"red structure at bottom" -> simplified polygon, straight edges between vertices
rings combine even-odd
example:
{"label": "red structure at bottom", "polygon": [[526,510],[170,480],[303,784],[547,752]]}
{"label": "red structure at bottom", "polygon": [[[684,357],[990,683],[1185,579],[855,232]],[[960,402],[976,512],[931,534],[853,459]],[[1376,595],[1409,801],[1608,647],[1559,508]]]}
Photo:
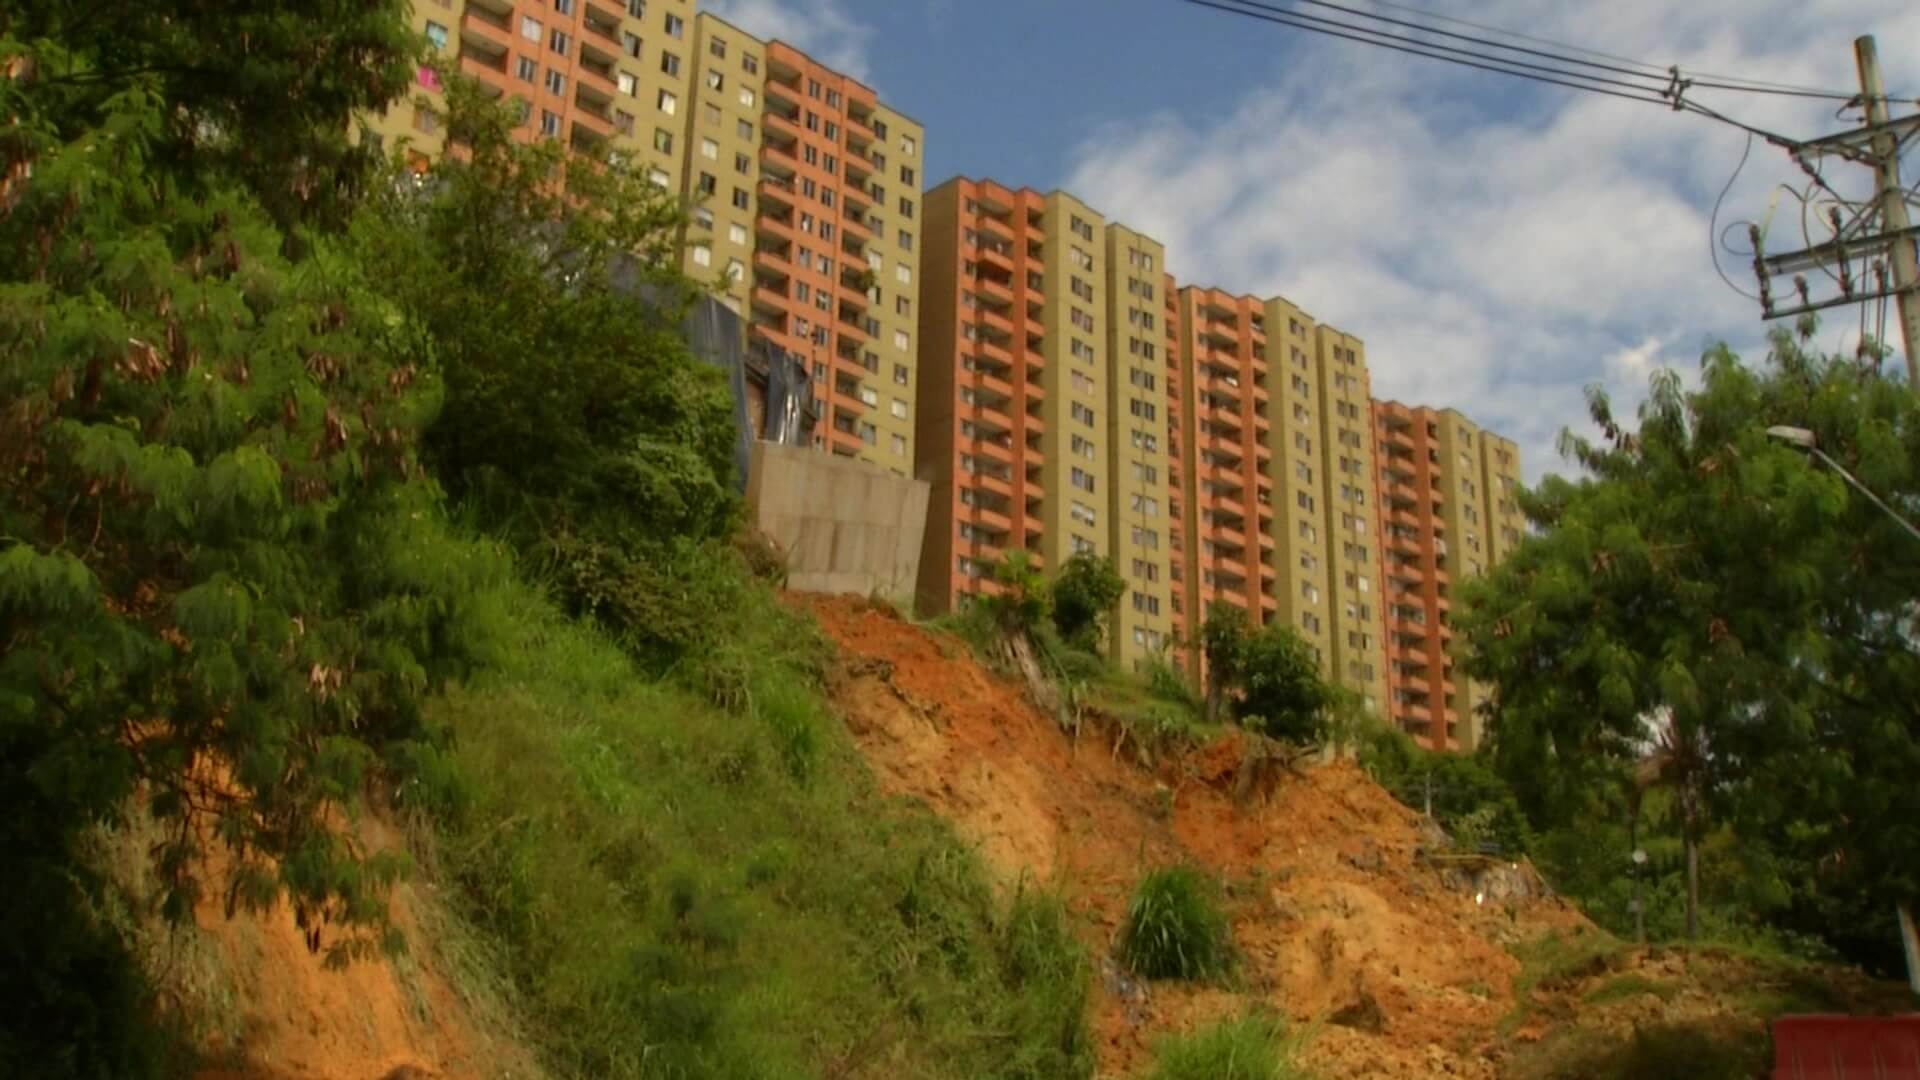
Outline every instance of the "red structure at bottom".
{"label": "red structure at bottom", "polygon": [[1781,1017],[1772,1024],[1775,1051],[1774,1080],[1920,1080],[1920,1013],[1894,1017],[1855,1017],[1840,1015],[1810,1015]]}

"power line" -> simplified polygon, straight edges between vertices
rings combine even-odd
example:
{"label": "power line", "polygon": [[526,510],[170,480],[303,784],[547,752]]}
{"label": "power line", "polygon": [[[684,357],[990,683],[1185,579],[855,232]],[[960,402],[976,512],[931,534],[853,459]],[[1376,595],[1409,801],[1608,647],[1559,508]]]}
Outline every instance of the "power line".
{"label": "power line", "polygon": [[[1667,105],[1671,103],[1651,87],[1633,86],[1640,94],[1593,85],[1591,81],[1575,82],[1571,79],[1590,80],[1595,78],[1578,72],[1557,71],[1565,78],[1552,78],[1507,66],[1520,62],[1422,43],[1382,32],[1362,29],[1356,34],[1314,25],[1314,22],[1331,22],[1310,16],[1298,16],[1250,10],[1232,5],[1247,0],[1180,0],[1185,3],[1303,30],[1478,69],[1646,103]],[[1430,50],[1443,50],[1478,59],[1466,59]]]}
{"label": "power line", "polygon": [[1739,161],[1715,201],[1710,217],[1708,238],[1710,254],[1716,273],[1731,290],[1749,300],[1758,301],[1758,297],[1739,288],[1723,271],[1718,260],[1718,249],[1722,241],[1717,229],[1717,218],[1723,202],[1743,170],[1752,149],[1754,134],[1749,132]]}
{"label": "power line", "polygon": [[[1625,84],[1641,90],[1670,88],[1679,83],[1686,87],[1853,102],[1859,94],[1745,79],[1733,76],[1702,73],[1688,77],[1675,66],[1663,68],[1653,64],[1429,12],[1385,0],[1369,0],[1376,5],[1549,47],[1554,51],[1515,45],[1371,12],[1326,0],[1295,0],[1299,3],[1477,45],[1649,81],[1656,85]],[[1488,56],[1378,30],[1307,15],[1290,6],[1282,6],[1257,0],[1230,0],[1235,4],[1250,10],[1241,13],[1258,19],[1266,15],[1311,21],[1433,49],[1463,53],[1481,59],[1544,70],[1576,78],[1595,79],[1584,72],[1540,68],[1505,56]],[[1568,53],[1597,57],[1611,63],[1604,63]],[[1597,79],[1605,83],[1620,85],[1609,79]]]}

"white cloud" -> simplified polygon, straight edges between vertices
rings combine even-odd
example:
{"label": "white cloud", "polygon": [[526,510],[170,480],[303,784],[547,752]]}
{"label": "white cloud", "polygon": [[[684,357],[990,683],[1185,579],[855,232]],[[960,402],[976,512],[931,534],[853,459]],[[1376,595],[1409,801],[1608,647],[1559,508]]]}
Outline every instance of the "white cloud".
{"label": "white cloud", "polygon": [[[1507,79],[1303,34],[1289,69],[1223,112],[1167,114],[1093,134],[1077,151],[1066,187],[1109,214],[1163,240],[1179,278],[1262,295],[1278,293],[1366,340],[1376,396],[1457,408],[1522,442],[1529,477],[1567,467],[1552,450],[1560,427],[1584,425],[1583,387],[1600,382],[1629,416],[1655,366],[1672,365],[1691,375],[1703,347],[1722,337],[1753,359],[1764,351],[1758,306],[1722,285],[1708,258],[1709,210],[1742,151],[1743,134],[1702,117]],[[1726,0],[1682,6],[1656,0],[1549,6],[1505,0],[1473,8],[1479,21],[1696,70],[1846,90],[1853,86],[1851,32],[1877,32],[1884,64],[1906,60],[1899,43],[1920,41],[1920,7],[1907,0]],[[1697,99],[1758,126],[1801,137],[1838,129],[1831,102],[1698,91]],[[1763,216],[1774,184],[1805,180],[1779,149],[1755,139],[1749,162],[1722,208],[1720,223]],[[1785,196],[1773,224],[1774,249],[1799,246],[1798,204]],[[1853,311],[1832,316],[1820,343],[1850,345]],[[1721,264],[1737,286],[1753,291],[1749,262],[1723,253]],[[1291,32],[1220,17],[1218,33]],[[1893,86],[1920,83],[1920,70],[1890,70]],[[1865,172],[1835,165],[1829,178],[1854,184]]]}
{"label": "white cloud", "polygon": [[762,39],[777,39],[801,50],[830,67],[865,82],[870,72],[868,51],[872,37],[872,26],[848,15],[837,0],[714,0],[708,6],[711,11]]}

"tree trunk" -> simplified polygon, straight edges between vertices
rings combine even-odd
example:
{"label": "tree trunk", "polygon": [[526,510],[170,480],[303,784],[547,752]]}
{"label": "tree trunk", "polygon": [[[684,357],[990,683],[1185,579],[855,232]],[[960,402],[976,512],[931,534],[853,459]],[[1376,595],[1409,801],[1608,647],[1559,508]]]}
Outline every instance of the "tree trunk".
{"label": "tree trunk", "polygon": [[1698,939],[1699,884],[1699,851],[1695,828],[1690,822],[1685,829],[1684,842],[1687,868],[1686,935],[1690,942]]}
{"label": "tree trunk", "polygon": [[1219,723],[1223,694],[1223,688],[1220,679],[1210,666],[1206,680],[1205,719],[1210,724]]}

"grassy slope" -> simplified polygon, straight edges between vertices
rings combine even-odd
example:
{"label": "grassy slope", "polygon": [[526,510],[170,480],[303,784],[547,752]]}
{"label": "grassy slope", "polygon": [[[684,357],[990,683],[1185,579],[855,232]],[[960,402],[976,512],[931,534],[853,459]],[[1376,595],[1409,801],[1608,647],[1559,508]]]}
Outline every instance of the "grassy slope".
{"label": "grassy slope", "polygon": [[462,789],[438,832],[437,870],[456,885],[464,915],[498,943],[519,1004],[551,1064],[562,1074],[644,1077],[1078,1077],[1091,1071],[1083,1017],[1087,967],[1052,897],[1024,896],[1011,912],[996,912],[975,857],[929,812],[884,800],[813,683],[825,650],[815,632],[754,588],[741,609],[714,614],[737,624],[731,657],[696,657],[694,664],[727,669],[727,711],[679,687],[715,685],[712,671],[690,671],[667,683],[642,678],[613,643],[562,616],[530,589],[506,586],[494,611],[506,645],[500,664],[434,707],[455,734],[453,762]]}

